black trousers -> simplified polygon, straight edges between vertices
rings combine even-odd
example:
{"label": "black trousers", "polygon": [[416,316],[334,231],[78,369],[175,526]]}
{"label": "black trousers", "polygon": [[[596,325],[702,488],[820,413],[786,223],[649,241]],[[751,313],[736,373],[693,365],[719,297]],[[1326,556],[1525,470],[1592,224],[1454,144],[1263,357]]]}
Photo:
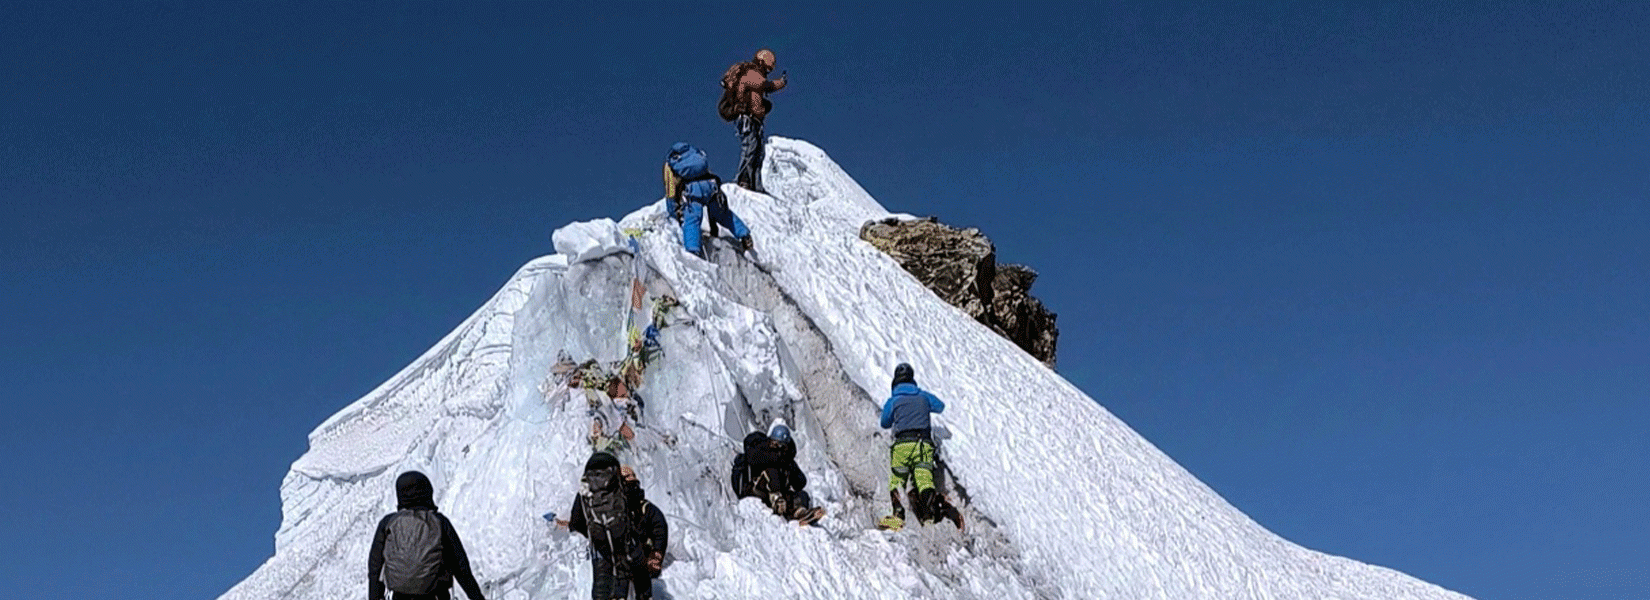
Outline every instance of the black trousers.
{"label": "black trousers", "polygon": [[592,589],[592,600],[625,600],[633,588],[636,600],[650,600],[652,596],[652,580],[646,564],[646,555],[638,551],[632,551],[628,557],[615,557],[610,554],[592,549],[593,572]]}
{"label": "black trousers", "polygon": [[741,145],[740,165],[736,181],[742,186],[754,191],[765,193],[765,188],[760,178],[764,156],[763,121],[750,115],[739,115],[735,122]]}

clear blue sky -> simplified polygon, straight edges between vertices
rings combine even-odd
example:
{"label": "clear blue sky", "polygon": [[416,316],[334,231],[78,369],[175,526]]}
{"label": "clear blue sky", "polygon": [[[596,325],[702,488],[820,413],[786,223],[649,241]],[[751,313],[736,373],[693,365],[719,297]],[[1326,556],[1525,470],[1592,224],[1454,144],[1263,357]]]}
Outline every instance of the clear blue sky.
{"label": "clear blue sky", "polygon": [[888,208],[984,229],[1005,261],[1029,264],[1043,274],[1034,291],[1060,316],[1060,371],[1259,523],[1302,545],[1390,567],[1483,599],[1612,599],[1650,596],[1650,119],[1650,6],[1642,3],[1077,3],[1010,8],[948,2],[890,9],[708,4],[680,16],[663,2],[594,8],[532,3],[459,7],[426,3],[170,3],[0,2],[0,380],[5,524],[0,527],[0,585],[38,599],[215,597],[272,554],[281,479],[314,426],[409,363],[477,307],[525,260],[551,252],[549,232],[571,220],[620,215],[658,196],[658,164],[671,141],[699,142],[722,172],[735,170],[736,136],[713,112],[721,70],[763,45],[773,47],[792,84],[777,96],[767,132],[818,143]]}

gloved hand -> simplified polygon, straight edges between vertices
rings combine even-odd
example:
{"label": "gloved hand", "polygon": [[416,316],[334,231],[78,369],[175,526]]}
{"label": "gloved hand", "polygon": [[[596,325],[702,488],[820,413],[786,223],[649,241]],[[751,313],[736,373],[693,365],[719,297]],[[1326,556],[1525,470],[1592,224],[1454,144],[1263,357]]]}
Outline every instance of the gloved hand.
{"label": "gloved hand", "polygon": [[658,578],[662,572],[663,553],[659,551],[655,551],[648,556],[647,565],[651,578]]}

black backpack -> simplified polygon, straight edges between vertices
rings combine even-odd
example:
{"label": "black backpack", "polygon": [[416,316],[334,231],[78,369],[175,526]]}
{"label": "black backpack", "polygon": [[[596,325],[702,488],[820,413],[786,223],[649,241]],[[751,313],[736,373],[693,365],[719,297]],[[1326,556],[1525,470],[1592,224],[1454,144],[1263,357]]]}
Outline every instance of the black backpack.
{"label": "black backpack", "polygon": [[432,593],[444,574],[443,563],[443,539],[441,523],[434,510],[402,509],[388,521],[383,554],[384,564],[381,578],[389,589],[400,594],[420,595]]}
{"label": "black backpack", "polygon": [[742,453],[735,456],[732,463],[731,485],[736,498],[743,498],[751,495],[751,487],[752,483],[748,466],[745,459],[745,455]]}
{"label": "black backpack", "polygon": [[582,508],[586,522],[586,533],[593,546],[598,550],[608,554],[628,549],[626,545],[632,530],[626,503],[626,499],[617,464],[586,470],[583,475],[580,495]]}
{"label": "black backpack", "polygon": [[737,118],[735,92],[732,88],[725,89],[718,103],[718,115],[725,121],[732,121]]}
{"label": "black backpack", "polygon": [[747,454],[758,445],[767,439],[766,434],[761,432],[752,432],[745,437],[743,441],[744,452],[735,456],[733,460],[731,482],[736,498],[742,498],[756,495],[753,488],[756,474],[752,473],[748,463]]}

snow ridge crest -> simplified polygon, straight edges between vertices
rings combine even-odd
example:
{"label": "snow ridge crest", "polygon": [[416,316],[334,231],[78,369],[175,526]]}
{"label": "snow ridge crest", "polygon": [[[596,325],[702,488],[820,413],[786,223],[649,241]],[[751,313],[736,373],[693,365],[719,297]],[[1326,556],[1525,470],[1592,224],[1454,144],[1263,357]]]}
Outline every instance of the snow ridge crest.
{"label": "snow ridge crest", "polygon": [[[670,558],[654,592],[659,598],[1164,598],[1434,599],[1464,597],[1391,570],[1299,548],[1258,526],[1059,375],[924,289],[888,257],[857,238],[861,224],[890,214],[821,150],[803,141],[774,137],[769,142],[763,176],[771,196],[723,187],[757,240],[753,261],[715,240],[708,262],[682,252],[679,232],[658,200],[623,217],[570,224],[552,235],[556,254],[527,263],[491,300],[402,372],[321,424],[281,485],[283,516],[274,555],[223,599],[338,598],[360,594],[373,526],[394,507],[393,479],[413,468],[433,478],[437,503],[458,529],[488,597],[518,600],[583,597],[591,577],[583,538],[551,527],[540,514],[567,511],[589,447],[587,405],[556,382],[550,367],[561,357],[614,362],[624,357],[633,275],[641,272],[647,299],[670,295],[680,302],[659,332],[664,355],[649,367],[639,391],[647,402],[634,443],[621,453],[671,524]],[[920,383],[949,404],[935,424],[970,527],[965,535],[946,525],[881,533],[869,525],[886,510],[887,436],[876,423],[894,363],[913,363]],[[791,424],[814,500],[830,512],[817,526],[801,528],[773,516],[755,500],[734,501],[727,468],[741,437],[777,417]],[[1073,434],[1050,437],[1035,426],[1056,414]]]}

